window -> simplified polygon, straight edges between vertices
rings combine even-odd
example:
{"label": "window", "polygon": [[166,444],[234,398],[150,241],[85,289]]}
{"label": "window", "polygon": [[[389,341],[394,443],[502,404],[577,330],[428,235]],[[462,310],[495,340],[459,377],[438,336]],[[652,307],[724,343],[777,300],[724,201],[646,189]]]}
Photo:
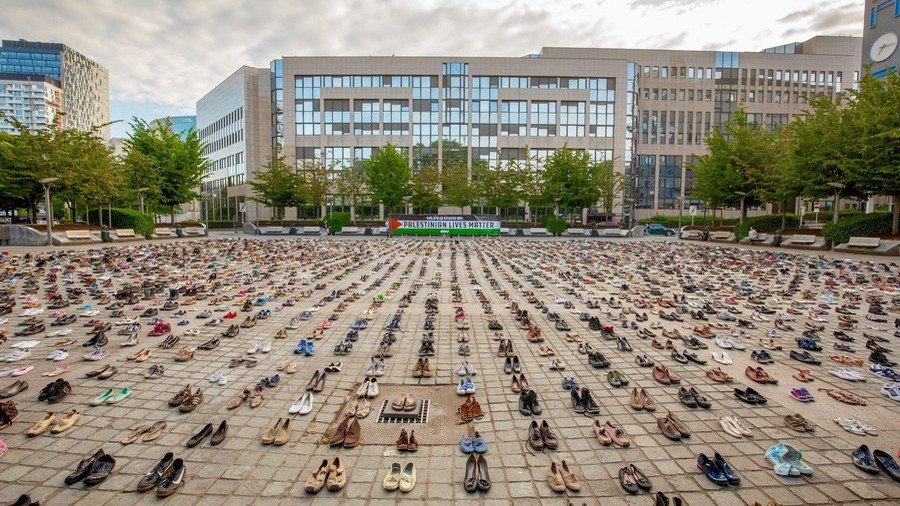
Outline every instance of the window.
{"label": "window", "polygon": [[531,104],[531,126],[530,135],[535,136],[556,136],[556,110],[557,104],[553,101],[533,101]]}
{"label": "window", "polygon": [[585,126],[585,102],[579,101],[565,101],[560,103],[560,135],[566,137],[584,137],[585,133],[584,124]]}
{"label": "window", "polygon": [[383,106],[383,117],[384,135],[409,135],[409,104],[407,100],[385,100]]}
{"label": "window", "polygon": [[663,209],[673,209],[677,208],[677,201],[680,197],[682,184],[682,157],[661,155],[659,158],[659,167],[658,171],[659,175],[658,208]]}
{"label": "window", "polygon": [[501,106],[501,130],[499,134],[509,136],[522,136],[526,135],[527,119],[527,101],[502,101]]}
{"label": "window", "polygon": [[329,99],[324,101],[325,113],[324,111],[325,121],[325,135],[350,135],[350,107],[349,100],[333,100]]}
{"label": "window", "polygon": [[321,133],[319,113],[319,100],[297,100],[295,105],[296,123],[296,135],[318,135]]}
{"label": "window", "polygon": [[655,191],[656,159],[656,155],[637,155],[637,162],[636,172],[637,180],[637,191],[635,207],[641,209],[649,209],[653,208]]}
{"label": "window", "polygon": [[354,107],[354,131],[355,135],[376,135],[380,133],[379,122],[380,124],[380,104],[378,100],[354,99],[353,103]]}

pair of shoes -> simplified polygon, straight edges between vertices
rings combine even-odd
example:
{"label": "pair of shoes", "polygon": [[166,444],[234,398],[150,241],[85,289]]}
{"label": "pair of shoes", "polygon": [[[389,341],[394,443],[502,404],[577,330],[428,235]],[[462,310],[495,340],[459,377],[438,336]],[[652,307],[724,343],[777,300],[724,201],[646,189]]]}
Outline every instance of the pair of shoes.
{"label": "pair of shoes", "polygon": [[430,363],[429,359],[427,358],[418,358],[413,370],[412,376],[416,378],[427,377],[434,377],[435,372]]}
{"label": "pair of shoes", "polygon": [[392,400],[391,407],[398,411],[413,411],[418,407],[418,403],[413,395],[407,394],[399,394]]}
{"label": "pair of shoes", "polygon": [[409,433],[404,429],[402,429],[399,437],[396,443],[397,449],[398,451],[402,451],[415,452],[418,450],[418,442],[415,436],[415,431],[413,430]]}
{"label": "pair of shoes", "polygon": [[462,451],[467,454],[476,453],[484,453],[488,450],[486,442],[480,434],[475,430],[473,437],[461,436],[459,445],[461,450]]}
{"label": "pair of shoes", "polygon": [[352,448],[358,446],[361,436],[361,427],[357,417],[351,416],[346,416],[341,422],[328,440],[328,444],[333,447],[341,446],[345,448]]}
{"label": "pair of shoes", "polygon": [[690,437],[691,433],[687,426],[679,419],[673,413],[669,412],[666,417],[658,418],[657,421],[658,425],[661,430],[663,435],[669,439],[675,441]]}
{"label": "pair of shoes", "polygon": [[475,393],[476,389],[474,383],[471,378],[467,377],[459,380],[457,388],[457,395],[471,395]]}
{"label": "pair of shoes", "polygon": [[402,492],[409,492],[414,488],[416,481],[416,470],[414,465],[411,461],[401,467],[401,463],[393,462],[391,468],[383,482],[383,488],[388,491],[400,490]]}
{"label": "pair of shoes", "polygon": [[791,446],[780,442],[775,445],[766,451],[766,458],[773,464],[773,468],[776,474],[782,476],[798,476],[802,474],[812,475],[813,469],[802,461],[802,455],[799,450]]}
{"label": "pair of shoes", "polygon": [[162,434],[167,425],[165,421],[158,421],[151,425],[141,425],[133,429],[131,433],[130,433],[121,440],[121,444],[126,445],[136,442],[143,435],[143,442],[149,442],[158,439]]}
{"label": "pair of shoes", "polygon": [[723,430],[728,434],[738,438],[745,437],[753,437],[753,432],[736,416],[724,416],[720,418],[720,424]]}
{"label": "pair of shoes", "polygon": [[613,425],[608,421],[601,425],[599,421],[595,420],[592,428],[596,438],[604,446],[609,446],[613,444],[622,447],[626,447],[630,446],[630,441],[622,428],[618,426]]}
{"label": "pair of shoes", "polygon": [[563,460],[559,463],[552,461],[548,473],[547,482],[549,487],[556,492],[563,492],[567,489],[577,492],[581,490],[582,484],[580,480],[569,468],[567,461]]}
{"label": "pair of shoes", "polygon": [[212,423],[208,423],[196,434],[189,439],[186,444],[186,447],[192,448],[200,444],[207,436],[211,436],[210,443],[213,447],[219,444],[223,441],[227,434],[228,427],[226,421],[222,420],[214,432]]}
{"label": "pair of shoes", "polygon": [[322,392],[324,388],[327,376],[326,372],[320,373],[317,369],[306,386],[306,390],[317,393]]}
{"label": "pair of shoes", "polygon": [[634,465],[632,464],[620,469],[618,473],[620,485],[630,494],[637,494],[641,490],[649,491],[652,487],[652,485],[648,477]]}
{"label": "pair of shoes", "polygon": [[157,497],[163,498],[173,495],[185,484],[187,475],[184,460],[180,458],[175,458],[173,452],[168,452],[164,456],[157,464],[141,478],[136,488],[138,492],[145,492],[155,488]]}
{"label": "pair of shoes", "polygon": [[328,491],[335,492],[340,490],[346,485],[347,479],[347,475],[340,457],[335,457],[330,464],[328,459],[324,459],[318,469],[312,473],[306,482],[305,487],[305,492],[311,494],[315,494],[327,486]]}
{"label": "pair of shoes", "polygon": [[190,385],[187,385],[167,402],[173,407],[178,407],[179,411],[183,413],[192,412],[199,406],[203,399],[203,394],[201,389],[199,388],[193,393]]}
{"label": "pair of shoes", "polygon": [[529,390],[524,390],[520,393],[519,404],[519,412],[525,416],[538,415],[542,414],[542,409],[539,404],[537,398],[536,391],[528,389]]}
{"label": "pair of shoes", "polygon": [[649,412],[655,411],[656,407],[656,403],[645,389],[641,388],[633,388],[630,397],[630,404],[633,409],[638,410],[645,410]]}
{"label": "pair of shoes", "polygon": [[312,392],[306,392],[296,399],[289,409],[289,414],[295,414],[304,415],[309,413],[312,411],[314,398]]}
{"label": "pair of shoes", "polygon": [[470,454],[466,464],[466,469],[463,484],[465,490],[469,493],[473,493],[477,491],[487,492],[491,487],[491,482],[488,469],[487,462],[484,456],[480,454]]}
{"label": "pair of shoes", "polygon": [[576,389],[571,389],[571,397],[573,408],[576,413],[589,415],[598,414],[600,411],[600,407],[593,398],[588,388],[584,387],[579,391]]}
{"label": "pair of shoes", "polygon": [[90,405],[112,404],[116,404],[121,402],[132,394],[133,390],[129,387],[123,387],[125,388],[118,389],[108,388],[99,395],[90,401]]}
{"label": "pair of shoes", "polygon": [[361,398],[367,397],[368,398],[374,398],[378,395],[379,391],[378,383],[376,378],[371,378],[367,377],[356,391],[356,395]]}
{"label": "pair of shoes", "polygon": [[33,437],[38,436],[44,433],[48,430],[52,433],[60,433],[72,427],[79,417],[81,413],[74,409],[58,419],[54,412],[49,413],[25,432],[26,436]]}
{"label": "pair of shoes", "polygon": [[293,353],[298,354],[302,354],[306,356],[313,356],[315,352],[314,353],[314,348],[313,341],[307,341],[305,338],[298,343],[293,352]]}
{"label": "pair of shoes", "polygon": [[800,432],[811,432],[815,430],[814,426],[800,414],[794,414],[784,416],[785,425],[793,430]]}
{"label": "pair of shoes", "polygon": [[528,442],[531,447],[538,451],[545,449],[555,450],[558,446],[558,438],[552,431],[549,425],[544,419],[539,426],[537,421],[535,419],[531,424],[528,431],[529,435]]}
{"label": "pair of shoes", "polygon": [[290,427],[291,418],[279,418],[274,426],[264,433],[261,437],[262,444],[267,445],[281,446],[287,443],[290,439],[292,434],[292,430]]}
{"label": "pair of shoes", "polygon": [[692,408],[698,407],[706,409],[711,408],[711,403],[694,387],[687,388],[681,387],[678,393],[679,400],[685,407]]}
{"label": "pair of shoes", "polygon": [[698,468],[706,475],[709,480],[718,485],[723,486],[740,484],[740,479],[717,451],[712,459],[702,453],[698,455],[697,462]]}
{"label": "pair of shoes", "polygon": [[64,481],[67,485],[71,485],[80,481],[89,486],[98,484],[106,480],[114,469],[116,462],[115,458],[111,455],[107,454],[101,449],[94,454],[81,460],[73,473],[69,474]]}
{"label": "pair of shoes", "polygon": [[879,466],[889,476],[896,481],[900,481],[900,465],[895,461],[891,455],[886,452],[877,449],[872,453],[867,445],[863,444],[858,448],[852,454],[855,465],[862,470],[871,474],[877,474],[879,471]]}

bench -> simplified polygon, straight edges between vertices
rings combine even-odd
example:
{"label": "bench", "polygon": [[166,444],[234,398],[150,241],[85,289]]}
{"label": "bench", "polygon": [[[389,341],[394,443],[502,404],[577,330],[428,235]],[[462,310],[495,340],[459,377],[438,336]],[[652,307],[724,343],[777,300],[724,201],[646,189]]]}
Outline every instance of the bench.
{"label": "bench", "polygon": [[321,228],[317,226],[304,226],[300,231],[301,234],[308,235],[321,235]]}
{"label": "bench", "polygon": [[791,237],[790,242],[794,244],[811,245],[815,243],[816,239],[816,235],[802,234],[796,234]]}
{"label": "bench", "polygon": [[115,232],[116,236],[120,238],[136,238],[137,236],[133,229],[116,229]]}
{"label": "bench", "polygon": [[604,237],[626,237],[629,231],[617,228],[605,228],[599,230],[599,236]]}
{"label": "bench", "polygon": [[529,229],[529,234],[534,236],[545,235],[549,235],[549,234],[546,228],[533,228]]}
{"label": "bench", "polygon": [[565,234],[571,236],[584,236],[586,232],[584,229],[580,228],[571,228],[566,231]]}
{"label": "bench", "polygon": [[756,238],[752,238],[748,236],[747,239],[750,242],[766,242],[768,237],[767,234],[763,233],[759,233]]}
{"label": "bench", "polygon": [[718,231],[710,233],[710,240],[718,242],[729,242],[733,240],[734,236],[731,232],[723,231]]}
{"label": "bench", "polygon": [[90,230],[67,230],[65,233],[67,239],[72,241],[81,240],[93,240]]}
{"label": "bench", "polygon": [[702,239],[701,232],[698,230],[683,230],[681,233],[681,238],[687,240],[698,240]]}
{"label": "bench", "polygon": [[182,234],[186,236],[205,236],[205,229],[202,227],[186,227],[182,229]]}
{"label": "bench", "polygon": [[851,237],[846,246],[857,248],[870,248],[874,249],[879,247],[881,243],[881,239],[876,237]]}
{"label": "bench", "polygon": [[156,228],[154,236],[159,237],[177,237],[175,230],[171,228]]}
{"label": "bench", "polygon": [[286,232],[284,227],[280,226],[267,226],[261,228],[261,233],[267,235],[280,235]]}
{"label": "bench", "polygon": [[354,235],[359,233],[359,227],[351,226],[345,226],[341,228],[341,229],[338,233],[342,235]]}

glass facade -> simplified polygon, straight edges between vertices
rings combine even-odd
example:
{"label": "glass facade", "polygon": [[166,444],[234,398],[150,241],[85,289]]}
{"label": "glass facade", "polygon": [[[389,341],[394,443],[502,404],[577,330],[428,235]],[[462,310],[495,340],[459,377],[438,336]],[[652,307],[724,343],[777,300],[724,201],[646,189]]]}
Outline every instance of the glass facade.
{"label": "glass facade", "polygon": [[6,49],[0,48],[0,73],[4,73],[38,75],[45,75],[51,77],[57,81],[61,81],[61,50],[56,50],[50,49],[43,51],[18,49]]}

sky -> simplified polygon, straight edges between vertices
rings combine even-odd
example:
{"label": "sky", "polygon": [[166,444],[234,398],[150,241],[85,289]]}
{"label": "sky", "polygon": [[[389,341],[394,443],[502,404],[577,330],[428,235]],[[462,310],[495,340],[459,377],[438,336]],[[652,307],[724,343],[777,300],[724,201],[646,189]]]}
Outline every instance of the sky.
{"label": "sky", "polygon": [[335,0],[32,0],[26,1],[0,0],[0,38],[63,42],[109,69],[111,118],[123,121],[112,126],[112,136],[125,136],[131,116],[147,119],[194,113],[196,101],[242,65],[264,67],[281,56],[377,55],[416,56],[520,56],[539,52],[543,46],[610,47],[752,51],[822,35],[862,35],[863,0]]}

